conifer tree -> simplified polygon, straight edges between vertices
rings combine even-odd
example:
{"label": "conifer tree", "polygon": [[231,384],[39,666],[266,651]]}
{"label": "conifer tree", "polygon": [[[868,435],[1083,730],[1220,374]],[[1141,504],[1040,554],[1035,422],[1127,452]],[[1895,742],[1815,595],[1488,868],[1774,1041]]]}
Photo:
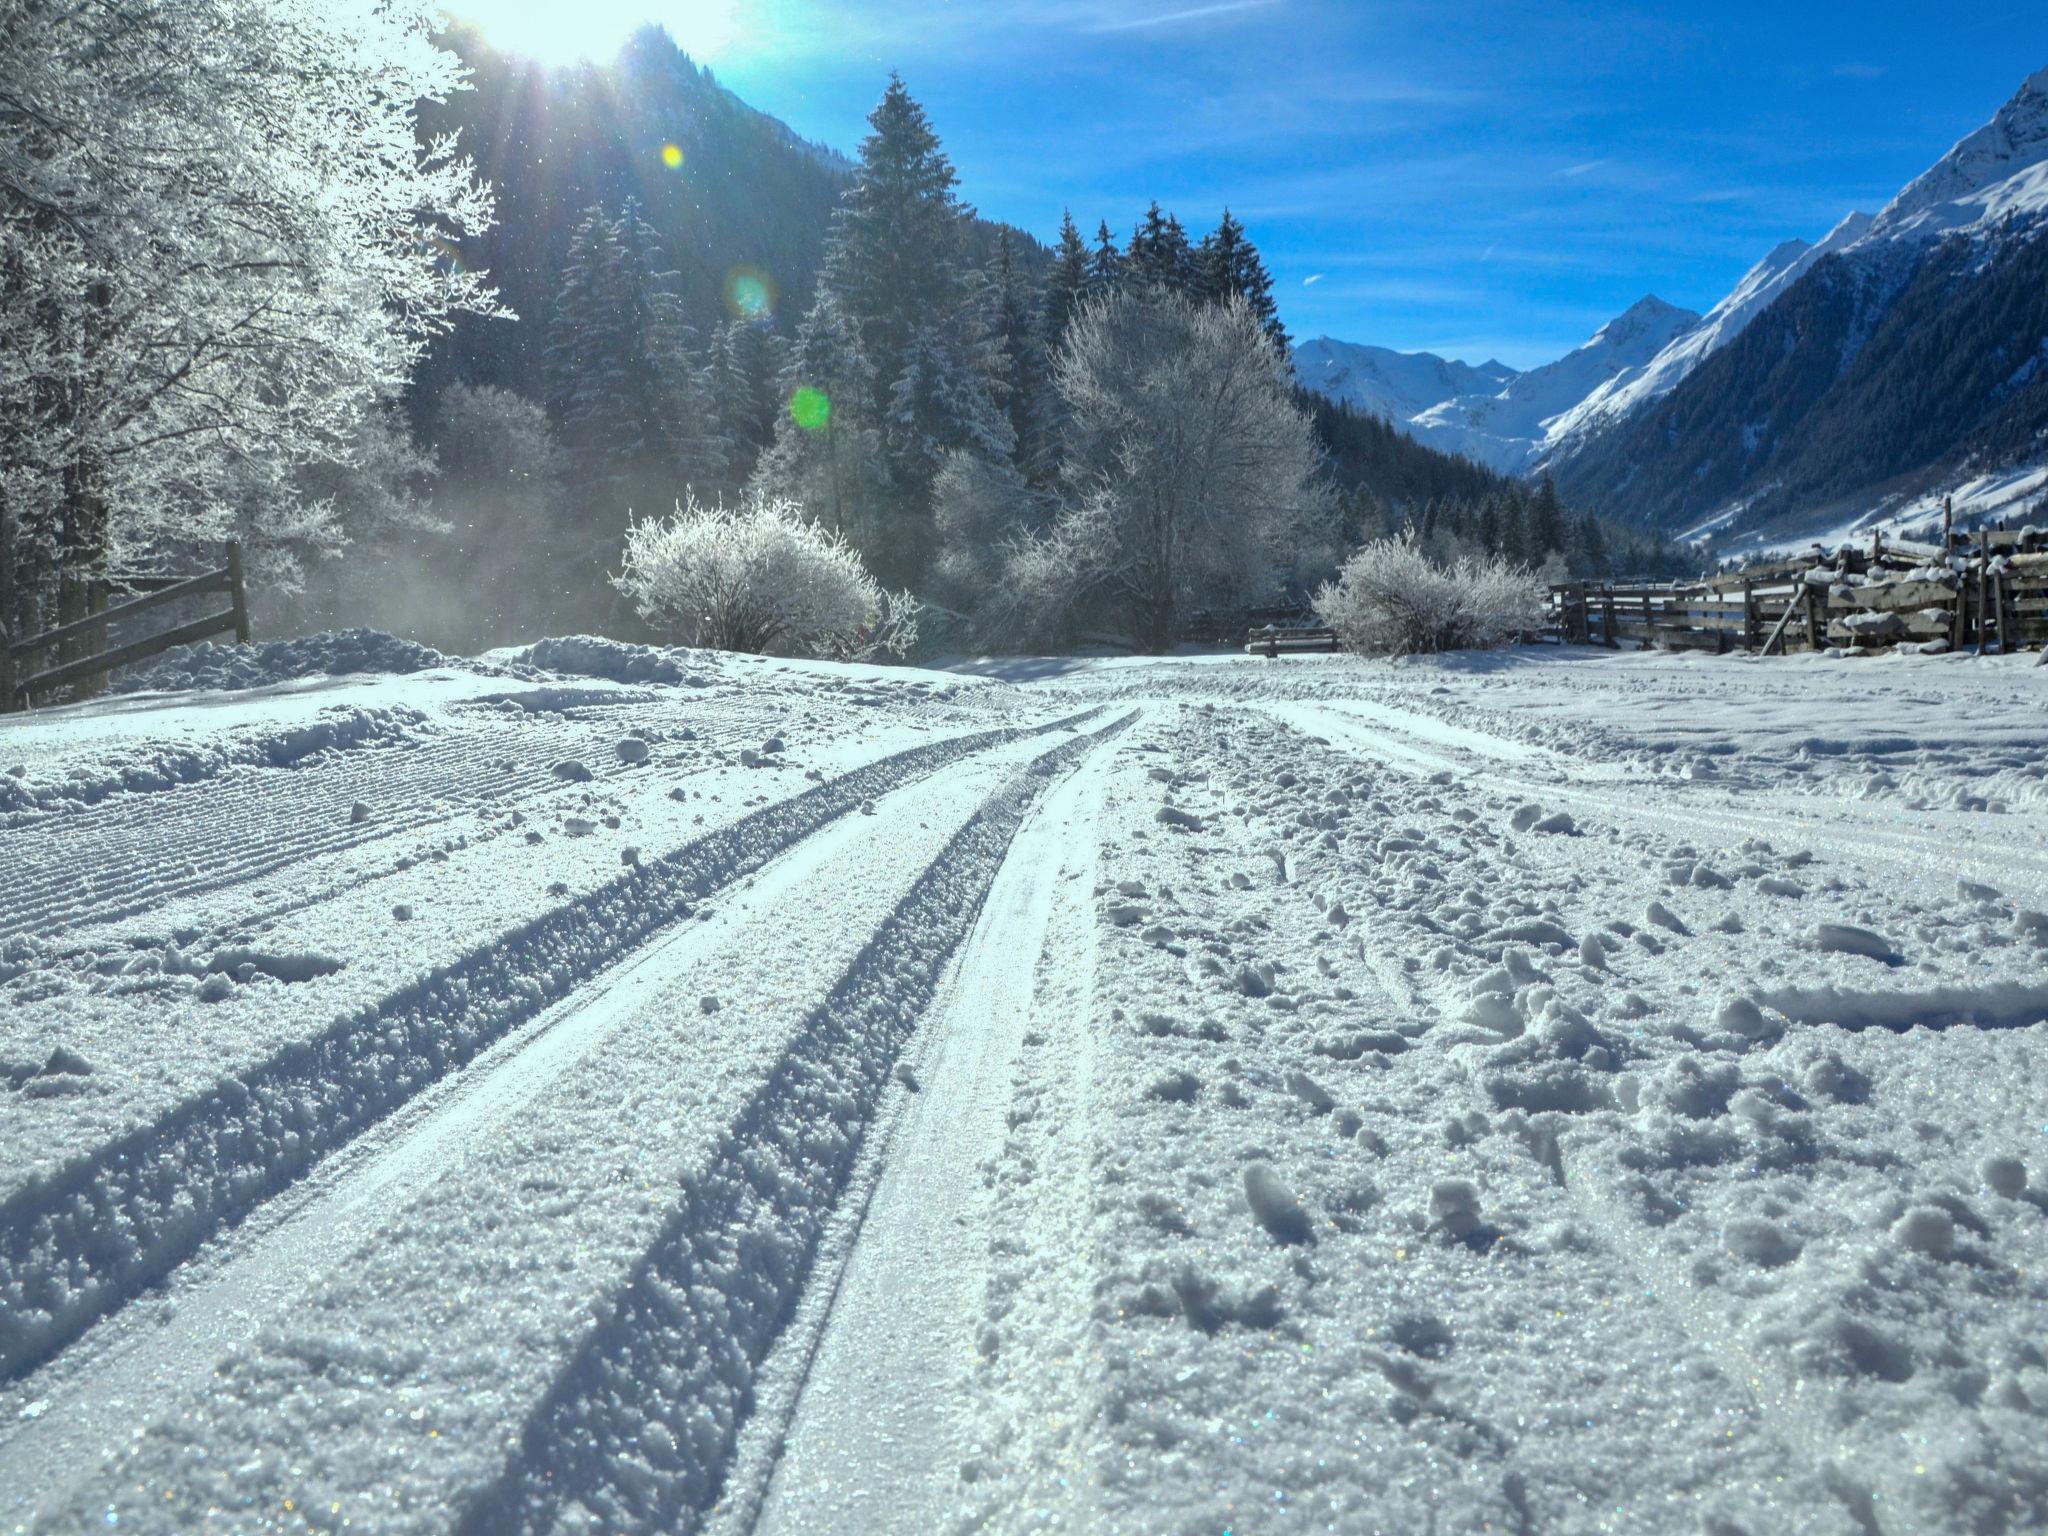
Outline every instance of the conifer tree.
{"label": "conifer tree", "polygon": [[1565,513],[1553,479],[1546,470],[1528,507],[1526,529],[1526,559],[1531,563],[1540,563],[1554,553],[1565,553],[1568,543]]}
{"label": "conifer tree", "polygon": [[1120,285],[1124,275],[1125,260],[1106,221],[1102,219],[1099,223],[1096,247],[1090,258],[1088,291],[1091,298],[1115,291]]}
{"label": "conifer tree", "polygon": [[684,322],[674,274],[662,266],[655,233],[630,198],[615,220],[593,205],[572,233],[547,355],[551,400],[571,464],[571,479],[603,497],[616,498],[644,480],[667,495],[696,479],[715,484],[726,470],[722,436],[712,410],[708,380],[692,349],[693,334]]}
{"label": "conifer tree", "polygon": [[1046,468],[1050,452],[1046,429],[1050,383],[1042,304],[1037,286],[1015,257],[1008,229],[999,230],[985,281],[989,312],[988,327],[994,362],[994,395],[1006,413],[1018,466],[1029,475]]}
{"label": "conifer tree", "polygon": [[871,131],[860,146],[860,172],[834,218],[825,276],[857,328],[861,344],[880,379],[893,381],[902,371],[914,332],[937,316],[952,316],[963,306],[962,255],[966,227],[973,213],[956,195],[957,176],[921,106],[910,95],[900,76],[892,74],[883,98],[869,118]]}
{"label": "conifer tree", "polygon": [[782,383],[783,404],[777,411],[774,443],[761,457],[749,486],[752,491],[795,501],[832,530],[860,544],[872,540],[889,483],[875,399],[875,376],[851,317],[831,287],[821,282],[811,307],[801,321]]}
{"label": "conifer tree", "polygon": [[1056,348],[1064,337],[1068,322],[1088,292],[1090,276],[1089,253],[1070,212],[1063,209],[1060,235],[1048,290],[1045,323],[1045,338],[1049,347]]}
{"label": "conifer tree", "polygon": [[1126,272],[1135,281],[1176,291],[1186,291],[1192,275],[1192,257],[1184,230],[1177,219],[1163,213],[1159,203],[1153,200],[1138,227],[1134,228],[1126,255]]}
{"label": "conifer tree", "polygon": [[1197,290],[1208,302],[1220,302],[1232,295],[1242,296],[1259,318],[1266,332],[1286,351],[1291,342],[1279,318],[1270,277],[1256,248],[1246,236],[1244,227],[1226,208],[1217,229],[1202,241],[1195,260]]}
{"label": "conifer tree", "polygon": [[728,461],[728,482],[744,483],[760,456],[773,443],[780,401],[781,341],[763,323],[745,318],[734,318],[718,329],[714,337],[709,373],[712,413],[723,431]]}

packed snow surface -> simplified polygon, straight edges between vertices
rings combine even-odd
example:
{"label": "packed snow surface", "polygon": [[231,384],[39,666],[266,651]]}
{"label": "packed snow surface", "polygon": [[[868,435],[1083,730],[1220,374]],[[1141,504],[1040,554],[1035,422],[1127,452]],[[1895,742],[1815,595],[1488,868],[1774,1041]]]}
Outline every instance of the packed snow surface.
{"label": "packed snow surface", "polygon": [[1545,649],[1389,665],[1341,657],[989,661],[929,672],[652,650],[581,638],[422,667],[375,640],[322,642],[350,666],[224,668],[212,685],[0,720],[0,1408],[0,1532],[797,1532],[801,1531],[2013,1533],[2048,1529],[2048,680],[2027,658],[1742,659]]}

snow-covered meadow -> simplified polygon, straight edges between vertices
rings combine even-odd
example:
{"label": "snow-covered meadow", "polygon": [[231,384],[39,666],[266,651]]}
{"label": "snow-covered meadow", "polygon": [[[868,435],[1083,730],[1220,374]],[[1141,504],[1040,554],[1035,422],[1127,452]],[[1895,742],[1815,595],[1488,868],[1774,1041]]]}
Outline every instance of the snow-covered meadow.
{"label": "snow-covered meadow", "polygon": [[196,657],[140,692],[0,723],[0,1529],[27,1531],[1321,1531],[2028,1532],[2048,1527],[2048,679],[2030,658],[1776,659],[1524,650],[1394,664],[1328,657],[966,663],[947,671],[782,662],[564,640],[460,663],[362,634]]}

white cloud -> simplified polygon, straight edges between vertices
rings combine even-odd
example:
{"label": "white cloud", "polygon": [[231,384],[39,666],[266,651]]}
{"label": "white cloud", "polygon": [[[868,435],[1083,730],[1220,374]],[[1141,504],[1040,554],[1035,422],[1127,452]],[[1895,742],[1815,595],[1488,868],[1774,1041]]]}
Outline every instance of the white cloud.
{"label": "white cloud", "polygon": [[1324,280],[1325,274],[1321,272],[1317,272],[1308,276],[1303,279],[1303,286],[1307,287]]}

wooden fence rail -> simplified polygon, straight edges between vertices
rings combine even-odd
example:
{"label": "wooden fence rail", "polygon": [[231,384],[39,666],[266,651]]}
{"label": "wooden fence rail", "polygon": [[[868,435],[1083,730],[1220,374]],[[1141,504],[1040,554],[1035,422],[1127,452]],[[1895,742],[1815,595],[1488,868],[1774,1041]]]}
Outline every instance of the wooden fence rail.
{"label": "wooden fence rail", "polygon": [[1777,563],[1691,583],[1579,582],[1551,587],[1547,632],[1564,643],[1740,650],[1765,655],[1832,648],[1868,650],[1910,645],[1929,650],[1973,648],[1977,654],[2048,646],[2048,551],[2035,550],[2026,536],[1999,530],[1969,539],[1952,539],[1944,546],[1874,539],[1870,548]]}
{"label": "wooden fence rail", "polygon": [[[239,544],[230,542],[223,568],[192,577],[117,577],[113,584],[143,594],[67,624],[0,646],[0,712],[25,708],[54,691],[160,654],[176,646],[232,631],[238,644],[249,643],[250,629]],[[104,637],[108,625],[170,604],[217,592],[227,596],[228,607],[167,630],[46,668],[37,669],[38,659],[46,650],[83,637]]]}

